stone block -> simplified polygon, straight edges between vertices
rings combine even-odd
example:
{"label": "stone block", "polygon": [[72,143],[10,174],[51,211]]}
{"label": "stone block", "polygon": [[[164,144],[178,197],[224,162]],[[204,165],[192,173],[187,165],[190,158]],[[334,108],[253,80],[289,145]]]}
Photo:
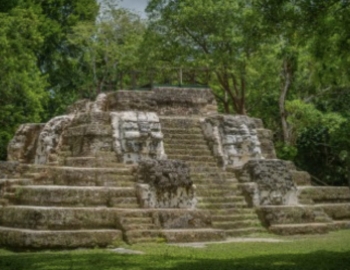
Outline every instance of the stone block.
{"label": "stone block", "polygon": [[228,166],[239,167],[245,164],[249,159],[258,159],[263,157],[262,155],[261,144],[258,138],[257,131],[257,125],[259,125],[258,120],[243,116],[218,115],[209,117],[202,120],[201,124],[204,136],[207,140],[213,154],[217,159],[219,163],[225,167]]}
{"label": "stone block", "polygon": [[245,196],[248,197],[251,204],[255,206],[266,205],[295,205],[298,203],[297,190],[292,178],[290,171],[284,161],[280,160],[249,160],[243,167],[241,170],[236,170],[235,173],[240,182],[246,183],[242,187]]}
{"label": "stone block", "polygon": [[166,159],[163,143],[163,136],[157,114],[148,112],[140,112],[128,111],[126,112],[112,112],[111,114],[113,131],[113,148],[121,162],[131,164],[140,162],[141,160],[154,158],[155,159]]}
{"label": "stone block", "polygon": [[44,127],[44,124],[22,124],[18,129],[15,134],[13,138],[10,142],[7,149],[8,154],[7,159],[9,161],[17,161],[23,163],[34,163],[36,151],[37,144],[40,133]]}
{"label": "stone block", "polygon": [[197,201],[195,197],[195,188],[190,178],[190,174],[189,167],[183,162],[175,160],[146,160],[140,162],[138,167],[136,170],[136,176],[138,180],[138,184],[136,186],[136,191],[140,205],[146,208],[195,208]]}

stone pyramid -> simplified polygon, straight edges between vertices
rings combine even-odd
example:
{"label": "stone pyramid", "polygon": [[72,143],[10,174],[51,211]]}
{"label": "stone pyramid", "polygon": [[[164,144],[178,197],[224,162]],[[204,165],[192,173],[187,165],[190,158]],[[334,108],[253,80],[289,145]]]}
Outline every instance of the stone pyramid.
{"label": "stone pyramid", "polygon": [[0,163],[0,246],[15,248],[73,248],[117,245],[124,241],[130,244],[141,242],[181,242],[222,240],[226,238],[268,231],[281,234],[324,233],[332,229],[347,228],[350,223],[350,193],[347,187],[311,187],[309,174],[295,170],[293,164],[276,159],[272,139],[272,132],[263,128],[261,120],[247,117],[218,114],[215,99],[210,89],[160,87],[147,91],[120,91],[100,94],[95,101],[83,100],[77,102],[69,108],[66,115],[56,117],[44,124],[25,124],[20,126],[8,148],[8,161]]}

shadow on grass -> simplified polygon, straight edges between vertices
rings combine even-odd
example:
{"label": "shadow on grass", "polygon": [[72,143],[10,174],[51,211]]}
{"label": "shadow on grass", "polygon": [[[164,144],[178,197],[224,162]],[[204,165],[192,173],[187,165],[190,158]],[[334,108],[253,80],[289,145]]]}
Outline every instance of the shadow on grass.
{"label": "shadow on grass", "polygon": [[250,270],[282,269],[315,270],[350,270],[350,251],[340,252],[319,251],[307,254],[278,254],[262,256],[253,256],[239,259],[235,258],[229,259],[206,259],[183,257],[167,255],[123,255],[105,252],[89,253],[71,253],[67,252],[61,253],[23,253],[4,255],[0,255],[0,270],[61,270],[90,270],[121,269],[130,270],[134,269],[153,270],[163,269],[176,270],[212,270],[235,270],[239,269]]}
{"label": "shadow on grass", "polygon": [[254,256],[238,259],[234,258],[230,259],[204,259],[174,256],[146,255],[123,255],[106,252],[88,253],[71,253],[67,252],[63,253],[21,253],[5,255],[0,256],[0,270],[19,270],[24,269],[29,270],[33,269],[38,270],[62,269],[88,270],[121,269],[130,270],[134,269],[153,270],[161,269],[178,270],[184,270],[188,269],[195,270],[223,270],[242,269],[249,270],[274,269],[337,270],[350,270],[350,251],[340,252],[319,251],[307,254],[290,254],[258,256]]}
{"label": "shadow on grass", "polygon": [[[304,254],[279,254],[259,256],[255,256],[237,259],[222,259],[224,260],[206,259],[198,260],[191,262],[184,262],[178,263],[173,267],[168,269],[175,270],[183,270],[187,269],[196,270],[242,270],[266,270],[271,269],[290,270],[294,269],[303,270],[350,270],[350,252],[346,252],[342,253],[338,252],[320,251],[314,253]],[[155,268],[150,267],[144,269],[150,270]]]}

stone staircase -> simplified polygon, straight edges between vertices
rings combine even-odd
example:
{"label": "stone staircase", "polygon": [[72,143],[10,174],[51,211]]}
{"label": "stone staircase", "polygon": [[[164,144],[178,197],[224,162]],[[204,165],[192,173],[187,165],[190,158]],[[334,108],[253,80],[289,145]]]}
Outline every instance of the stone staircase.
{"label": "stone staircase", "polygon": [[329,226],[331,230],[342,229],[350,229],[350,192],[349,187],[323,186],[311,186],[310,175],[309,178],[304,184],[298,186],[299,201],[306,205],[311,206],[318,210],[318,211],[322,211],[328,215],[332,220]]}
{"label": "stone staircase", "polygon": [[[113,167],[89,167],[93,164],[97,165],[95,157],[75,158],[75,167],[69,166],[37,166],[29,165],[29,169],[21,177],[1,180],[2,188],[2,203],[5,207],[0,207],[0,245],[21,249],[30,248],[68,248],[106,246],[123,241],[131,244],[143,242],[185,242],[219,240],[223,240],[226,236],[223,231],[211,228],[210,217],[205,211],[199,210],[177,209],[140,209],[135,195],[134,178],[131,165],[115,163]],[[86,167],[77,167],[85,164]]]}
{"label": "stone staircase", "polygon": [[163,139],[165,151],[169,159],[178,159],[186,162],[191,167],[191,178],[196,187],[196,193],[198,200],[198,208],[209,211],[211,215],[212,223],[212,227],[216,229],[223,230],[227,236],[238,236],[265,231],[260,222],[253,208],[249,208],[239,188],[239,184],[233,173],[226,172],[219,168],[215,159],[209,149],[206,141],[203,136],[198,117],[160,117],[160,121],[162,126],[162,132],[165,134]]}
{"label": "stone staircase", "polygon": [[34,247],[43,248],[67,248],[105,246],[122,240],[122,228],[118,225],[119,210],[138,207],[133,186],[131,168],[121,164],[116,168],[55,167],[47,166],[34,166],[19,179],[13,181],[7,188],[3,196],[7,201],[7,206],[0,208],[0,233],[1,244],[11,247],[20,248]]}
{"label": "stone staircase", "polygon": [[284,235],[326,233],[332,230],[350,228],[350,193],[348,187],[312,186],[310,176],[307,172],[301,171],[297,171],[293,165],[291,165],[291,171],[293,179],[297,186],[298,192],[298,197],[299,205],[283,206],[260,206],[260,212],[265,218],[266,224],[271,232]]}

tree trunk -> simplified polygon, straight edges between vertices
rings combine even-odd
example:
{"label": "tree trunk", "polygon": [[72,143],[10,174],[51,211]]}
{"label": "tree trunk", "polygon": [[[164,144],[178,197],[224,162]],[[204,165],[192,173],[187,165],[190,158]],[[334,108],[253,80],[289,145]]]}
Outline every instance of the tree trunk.
{"label": "tree trunk", "polygon": [[285,108],[285,104],[286,98],[292,82],[292,70],[290,64],[286,58],[283,63],[283,65],[282,76],[284,80],[281,86],[281,90],[279,100],[279,109],[280,113],[283,136],[284,143],[289,144],[290,142],[289,130],[287,120],[287,113]]}

